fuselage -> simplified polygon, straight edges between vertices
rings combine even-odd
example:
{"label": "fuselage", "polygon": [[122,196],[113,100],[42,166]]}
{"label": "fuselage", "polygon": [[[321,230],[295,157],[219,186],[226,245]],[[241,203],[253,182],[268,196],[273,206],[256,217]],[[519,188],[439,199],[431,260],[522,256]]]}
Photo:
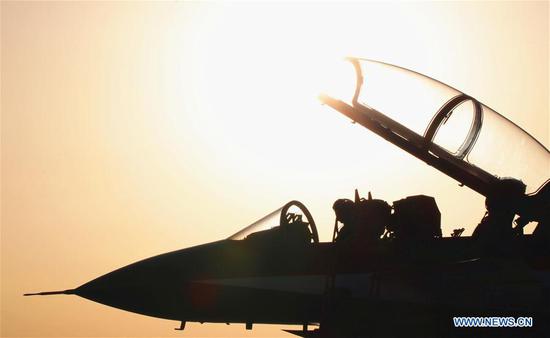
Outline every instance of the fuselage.
{"label": "fuselage", "polygon": [[375,303],[377,309],[407,304],[411,307],[430,307],[491,311],[493,316],[499,313],[532,313],[544,311],[549,299],[548,251],[533,244],[530,236],[524,236],[511,243],[511,247],[496,255],[486,256],[471,238],[444,238],[416,242],[380,241],[368,245],[329,243],[310,243],[303,245],[246,240],[224,240],[159,255],[121,268],[89,282],[74,290],[77,295],[110,306],[150,316],[183,321],[210,322],[299,324],[319,323],[334,302],[366,311]]}

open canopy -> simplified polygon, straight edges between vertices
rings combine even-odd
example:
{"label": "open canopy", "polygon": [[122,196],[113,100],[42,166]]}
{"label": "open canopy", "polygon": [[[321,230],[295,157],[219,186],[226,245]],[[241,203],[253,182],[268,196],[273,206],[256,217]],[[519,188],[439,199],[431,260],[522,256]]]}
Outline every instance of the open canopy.
{"label": "open canopy", "polygon": [[[347,115],[353,118],[364,116],[366,124],[375,123],[379,134],[386,138],[384,128],[408,142],[408,151],[437,167],[441,159],[449,164],[440,164],[439,169],[460,180],[461,171],[472,177],[467,179],[472,181],[471,187],[483,193],[482,185],[492,180],[511,177],[522,181],[526,186],[526,193],[533,193],[545,183],[550,176],[550,153],[543,145],[517,125],[475,99],[447,85],[424,75],[399,67],[380,62],[365,59],[347,58],[355,70],[355,79],[351,78],[346,81],[355,81],[355,92],[328,94],[321,99],[340,111],[346,111],[346,105],[354,112]],[[331,104],[330,99],[341,101],[345,106]],[[427,155],[418,156],[423,151],[436,159],[427,159]],[[475,180],[485,182],[478,185]],[[399,144],[399,140],[389,140]]]}

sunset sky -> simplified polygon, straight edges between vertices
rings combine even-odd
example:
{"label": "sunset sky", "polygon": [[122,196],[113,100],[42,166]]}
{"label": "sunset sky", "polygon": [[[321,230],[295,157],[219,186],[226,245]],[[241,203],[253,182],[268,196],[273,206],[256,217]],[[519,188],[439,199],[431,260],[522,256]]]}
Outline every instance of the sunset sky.
{"label": "sunset sky", "polygon": [[152,255],[225,238],[292,199],[301,200],[314,215],[322,241],[330,239],[334,217],[331,207],[335,199],[353,196],[353,188],[390,202],[416,193],[435,196],[442,214],[443,234],[448,236],[454,228],[465,227],[468,236],[484,214],[483,198],[331,110],[319,104],[319,74],[330,74],[332,62],[349,55],[376,59],[409,68],[442,81],[474,97],[521,126],[548,148],[549,136],[549,2],[412,2],[332,4],[281,4],[162,2],[2,2],[1,12],[1,336],[68,337],[72,336],[261,337],[289,336],[278,326],[255,326],[254,331],[245,331],[244,325],[188,324],[185,333],[172,330],[178,323],[117,310],[75,296],[21,297],[24,292],[71,289],[107,272]]}

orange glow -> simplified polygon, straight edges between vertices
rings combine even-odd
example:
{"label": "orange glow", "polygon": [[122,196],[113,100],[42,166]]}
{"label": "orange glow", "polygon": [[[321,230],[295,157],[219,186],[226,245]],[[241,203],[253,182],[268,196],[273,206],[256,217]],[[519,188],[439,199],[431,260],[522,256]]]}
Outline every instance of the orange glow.
{"label": "orange glow", "polygon": [[[483,198],[470,191],[319,104],[316,97],[334,71],[324,65],[351,55],[381,60],[415,70],[442,81],[488,104],[548,145],[549,125],[548,2],[487,2],[441,3],[267,4],[180,2],[2,2],[1,7],[1,161],[2,165],[1,212],[1,336],[67,336],[182,336],[173,329],[178,323],[128,313],[71,296],[23,298],[25,292],[71,288],[114,269],[149,256],[226,237],[291,199],[302,200],[313,214],[322,240],[329,240],[334,219],[331,207],[336,198],[352,197],[354,187],[390,202],[414,194],[434,195],[442,212],[443,234],[448,236],[454,228],[465,227],[469,235],[483,214]],[[254,336],[289,336],[277,326],[255,326],[253,331],[245,331],[244,325],[189,324],[184,335],[189,337]]]}

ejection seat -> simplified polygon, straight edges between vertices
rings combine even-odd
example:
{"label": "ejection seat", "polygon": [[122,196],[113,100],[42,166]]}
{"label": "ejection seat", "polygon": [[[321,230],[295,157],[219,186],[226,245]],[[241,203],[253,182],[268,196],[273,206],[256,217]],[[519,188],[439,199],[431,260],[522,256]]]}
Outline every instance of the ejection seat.
{"label": "ejection seat", "polygon": [[[390,220],[391,208],[386,201],[378,199],[373,199],[370,193],[368,199],[360,198],[356,189],[355,203],[348,199],[340,199],[335,202],[333,206],[336,216],[335,226],[333,236],[333,240],[341,243],[346,242],[363,243],[371,243],[381,239]],[[339,222],[343,225],[341,227],[337,226]]]}

